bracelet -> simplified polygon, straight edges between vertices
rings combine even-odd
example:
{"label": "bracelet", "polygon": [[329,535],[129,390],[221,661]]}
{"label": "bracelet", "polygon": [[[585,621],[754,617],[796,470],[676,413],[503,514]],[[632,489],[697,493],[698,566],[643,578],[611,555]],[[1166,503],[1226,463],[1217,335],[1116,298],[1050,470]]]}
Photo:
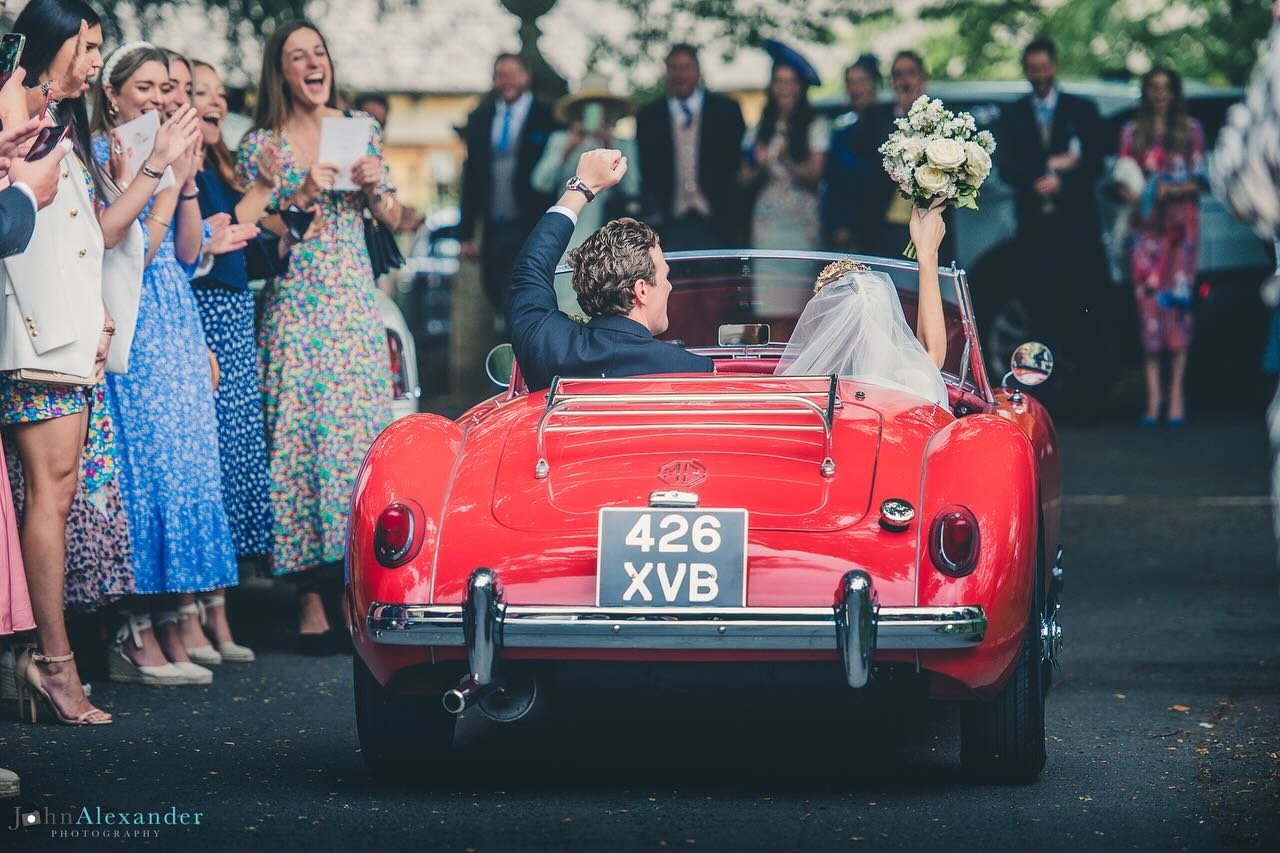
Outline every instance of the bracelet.
{"label": "bracelet", "polygon": [[160,225],[166,229],[170,226],[171,222],[169,220],[165,220],[157,216],[148,213],[145,218],[153,221]]}
{"label": "bracelet", "polygon": [[109,323],[103,326],[103,333],[109,336],[113,336],[116,332],[116,328],[114,324]]}
{"label": "bracelet", "polygon": [[147,161],[144,161],[140,169],[141,173],[147,177],[154,179],[159,180],[163,177],[163,170],[157,170],[151,167]]}
{"label": "bracelet", "polygon": [[199,190],[193,193],[188,195],[180,194],[178,199],[183,202],[188,201],[197,200],[199,196]]}

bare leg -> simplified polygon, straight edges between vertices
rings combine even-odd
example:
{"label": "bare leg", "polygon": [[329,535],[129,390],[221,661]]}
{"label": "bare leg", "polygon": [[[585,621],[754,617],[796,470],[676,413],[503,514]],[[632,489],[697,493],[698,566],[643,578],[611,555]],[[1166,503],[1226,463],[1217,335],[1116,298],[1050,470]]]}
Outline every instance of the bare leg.
{"label": "bare leg", "polygon": [[[206,621],[204,627],[204,631],[215,644],[232,643],[234,641],[227,617],[227,609],[225,605],[211,606],[206,603],[205,607]],[[225,596],[225,590],[218,590],[212,594]]]}
{"label": "bare leg", "polygon": [[[125,656],[140,666],[162,666],[168,662],[164,652],[158,640],[153,626],[136,631],[136,644],[133,636],[126,638],[120,645]],[[156,596],[137,596],[128,599],[124,606],[124,610],[140,615],[146,614],[164,598]]]}
{"label": "bare leg", "polygon": [[1184,380],[1188,354],[1186,350],[1171,352],[1171,368],[1169,402],[1169,408],[1168,412],[1170,420],[1181,419],[1185,417]]}
{"label": "bare leg", "polygon": [[182,642],[180,631],[180,620],[176,611],[178,604],[179,595],[166,595],[160,599],[159,604],[165,608],[165,616],[161,617],[157,614],[153,614],[153,621],[156,637],[167,661],[175,663],[189,663],[190,659]]}
{"label": "bare leg", "polygon": [[[59,656],[71,653],[64,618],[65,545],[66,523],[78,484],[82,453],[88,422],[87,411],[49,420],[14,426],[14,437],[25,478],[25,506],[20,540],[27,582],[36,623],[36,638],[39,649],[44,655]],[[40,664],[44,684],[54,702],[65,716],[74,717],[94,707],[85,697],[74,661]]]}
{"label": "bare leg", "polygon": [[[205,636],[198,617],[194,616],[188,616],[179,620],[179,636],[181,644],[188,649],[206,646],[210,643]],[[194,606],[196,595],[188,593],[176,596],[176,606]]]}
{"label": "bare leg", "polygon": [[299,592],[298,600],[299,604],[299,633],[303,635],[328,633],[330,627],[325,610],[321,594],[315,591]]}
{"label": "bare leg", "polygon": [[1146,417],[1152,420],[1159,419],[1161,405],[1160,358],[1159,354],[1146,354],[1144,362],[1144,371],[1146,383],[1146,395],[1147,399],[1146,412]]}

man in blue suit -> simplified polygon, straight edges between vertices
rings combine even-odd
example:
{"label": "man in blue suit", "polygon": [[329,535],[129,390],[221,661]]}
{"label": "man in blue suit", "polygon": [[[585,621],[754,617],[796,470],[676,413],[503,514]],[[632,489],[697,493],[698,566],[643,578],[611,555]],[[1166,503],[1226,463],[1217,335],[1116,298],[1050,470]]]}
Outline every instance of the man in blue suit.
{"label": "man in blue suit", "polygon": [[510,331],[515,354],[530,391],[546,389],[554,377],[616,377],[668,373],[712,373],[714,361],[654,337],[668,328],[667,303],[671,288],[667,265],[653,229],[633,219],[619,219],[602,226],[568,256],[579,304],[591,319],[583,326],[559,311],[553,286],[554,270],[573,233],[578,213],[600,192],[617,184],[628,169],[626,160],[618,150],[596,149],[580,155],[577,170],[559,201],[542,216],[525,243],[515,265],[509,305]]}

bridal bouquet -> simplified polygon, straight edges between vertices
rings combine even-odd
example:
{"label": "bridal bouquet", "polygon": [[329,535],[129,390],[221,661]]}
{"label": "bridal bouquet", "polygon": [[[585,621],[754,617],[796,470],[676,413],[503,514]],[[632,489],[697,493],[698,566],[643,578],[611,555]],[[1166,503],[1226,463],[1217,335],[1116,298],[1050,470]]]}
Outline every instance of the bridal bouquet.
{"label": "bridal bouquet", "polygon": [[[896,130],[879,149],[885,170],[898,187],[902,196],[921,208],[935,206],[940,199],[944,204],[976,210],[978,190],[989,174],[992,166],[991,156],[995,149],[995,139],[989,131],[978,132],[972,115],[965,112],[955,114],[945,109],[941,101],[922,95],[911,107],[907,115],[895,121]],[[915,258],[915,243],[909,243],[903,255]]]}

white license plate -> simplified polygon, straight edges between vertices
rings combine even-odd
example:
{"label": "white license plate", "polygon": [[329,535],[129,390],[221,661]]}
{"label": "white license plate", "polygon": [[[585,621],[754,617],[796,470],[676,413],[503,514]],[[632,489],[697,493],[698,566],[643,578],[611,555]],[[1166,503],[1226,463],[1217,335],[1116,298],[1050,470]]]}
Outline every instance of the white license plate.
{"label": "white license plate", "polygon": [[746,555],[747,511],[743,509],[614,508],[602,508],[599,515],[597,606],[682,607],[744,607],[746,602]]}

